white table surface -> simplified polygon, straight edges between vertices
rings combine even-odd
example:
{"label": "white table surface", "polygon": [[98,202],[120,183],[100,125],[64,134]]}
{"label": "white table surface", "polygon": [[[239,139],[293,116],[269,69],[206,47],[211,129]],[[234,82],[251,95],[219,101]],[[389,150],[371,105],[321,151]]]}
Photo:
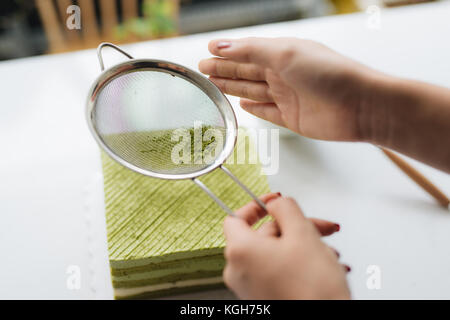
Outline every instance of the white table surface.
{"label": "white table surface", "polygon": [[[107,257],[102,180],[99,151],[86,126],[84,116],[85,99],[89,87],[100,71],[94,49],[78,52],[0,62],[0,143],[1,147],[0,170],[0,298],[40,298],[77,299],[113,298]],[[342,231],[326,240],[340,251],[342,260],[353,268],[348,277],[353,296],[358,299],[407,298],[450,298],[450,213],[439,206],[372,146],[364,144],[322,142],[296,137],[281,139],[279,173],[269,177],[271,189],[296,197],[307,215],[329,219],[341,223]],[[124,47],[135,57],[163,58],[195,68],[201,58],[208,57],[207,42],[218,37],[271,36],[296,36],[321,41],[339,51],[373,67],[396,75],[419,79],[450,87],[450,2],[435,3],[381,11],[381,30],[371,30],[366,27],[367,14],[360,14],[320,18],[201,34],[171,39],[133,44]],[[450,176],[423,165],[417,166],[445,191],[450,193]],[[366,285],[368,265],[378,265],[381,269],[381,290],[369,290]],[[79,266],[81,273],[81,287],[77,290],[67,289],[68,269],[72,265]],[[260,122],[240,111],[235,99],[230,99],[238,111],[239,123],[246,126],[261,126]],[[182,296],[195,298],[230,297],[226,290]],[[124,59],[119,55],[106,53],[106,66]],[[449,147],[448,137],[443,146]]]}

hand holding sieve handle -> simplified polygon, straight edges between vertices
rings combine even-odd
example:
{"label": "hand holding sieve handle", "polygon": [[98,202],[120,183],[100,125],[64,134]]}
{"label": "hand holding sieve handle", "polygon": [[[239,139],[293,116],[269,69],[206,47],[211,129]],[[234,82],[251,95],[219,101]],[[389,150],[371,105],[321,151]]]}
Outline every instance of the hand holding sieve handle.
{"label": "hand holding sieve handle", "polygon": [[[267,211],[266,205],[250,190],[227,168],[222,165],[219,167],[237,184],[259,204],[263,210]],[[230,216],[236,216],[230,208],[222,201],[205,185],[197,178],[194,178],[193,181],[195,183],[206,193]]]}

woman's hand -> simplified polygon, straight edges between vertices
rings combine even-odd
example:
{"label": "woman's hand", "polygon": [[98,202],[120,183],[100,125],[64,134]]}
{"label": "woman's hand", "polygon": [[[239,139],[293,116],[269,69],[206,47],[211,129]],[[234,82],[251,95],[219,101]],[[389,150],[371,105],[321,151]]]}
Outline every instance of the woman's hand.
{"label": "woman's hand", "polygon": [[450,148],[445,147],[449,142],[442,137],[450,137],[450,90],[429,84],[392,77],[376,71],[345,57],[314,41],[291,38],[247,38],[234,40],[215,40],[210,42],[209,51],[220,58],[203,59],[199,65],[200,71],[211,76],[210,79],[225,93],[241,97],[241,106],[250,113],[308,137],[327,140],[364,141],[389,148],[400,152],[450,173]]}
{"label": "woman's hand", "polygon": [[224,272],[224,280],[226,284],[239,298],[246,299],[349,299],[350,295],[345,276],[349,268],[339,264],[337,252],[324,244],[320,239],[320,235],[329,235],[339,230],[339,225],[323,220],[305,218],[301,210],[293,199],[282,197],[276,194],[269,194],[260,198],[266,203],[270,215],[275,219],[262,225],[258,230],[253,229],[252,225],[266,214],[254,201],[236,211],[237,217],[227,217],[224,224],[224,230],[227,242],[225,253],[227,263]]}
{"label": "woman's hand", "polygon": [[363,105],[364,95],[367,90],[365,78],[370,73],[368,68],[333,51],[317,42],[292,38],[246,38],[235,40],[215,40],[210,42],[208,51],[221,58],[212,58],[201,61],[199,65],[200,71],[210,76],[211,80],[225,93],[241,97],[241,106],[247,111],[259,117],[290,129],[305,136],[319,139],[356,141],[365,139],[365,133],[361,125],[364,115]]}

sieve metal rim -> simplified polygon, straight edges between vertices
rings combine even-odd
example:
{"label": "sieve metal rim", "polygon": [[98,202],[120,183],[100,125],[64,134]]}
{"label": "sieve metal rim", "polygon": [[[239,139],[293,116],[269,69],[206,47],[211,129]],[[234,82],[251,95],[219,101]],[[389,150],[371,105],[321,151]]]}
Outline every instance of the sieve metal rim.
{"label": "sieve metal rim", "polygon": [[[233,152],[237,139],[237,121],[235,113],[230,103],[226,97],[217,86],[203,75],[189,68],[169,61],[156,59],[130,59],[130,60],[117,64],[105,70],[96,78],[89,91],[86,106],[86,118],[89,129],[100,147],[112,158],[120,164],[138,173],[151,177],[169,180],[174,180],[193,179],[210,172],[221,166],[229,157]],[[139,71],[153,71],[168,73],[181,78],[191,83],[204,92],[214,103],[223,117],[225,123],[226,133],[225,145],[220,155],[216,158],[214,162],[208,165],[204,168],[196,172],[180,174],[167,174],[155,172],[143,169],[128,162],[114,152],[103,140],[98,132],[93,118],[98,96],[102,89],[113,80],[128,73]]]}

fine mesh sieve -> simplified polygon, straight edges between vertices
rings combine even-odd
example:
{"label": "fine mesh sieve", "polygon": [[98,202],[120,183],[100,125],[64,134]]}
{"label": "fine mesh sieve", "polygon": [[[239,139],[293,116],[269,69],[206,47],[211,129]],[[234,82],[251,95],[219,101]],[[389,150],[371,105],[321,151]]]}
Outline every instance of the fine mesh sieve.
{"label": "fine mesh sieve", "polygon": [[[100,147],[112,158],[129,169],[148,176],[164,179],[191,179],[209,195],[226,213],[233,215],[232,210],[213,194],[211,190],[197,178],[219,167],[253,198],[266,211],[265,205],[222,164],[232,153],[237,139],[237,124],[234,112],[229,102],[220,90],[204,76],[183,66],[168,61],[149,59],[135,59],[120,48],[110,43],[103,43],[98,46],[97,52],[102,72],[91,87],[87,103],[87,119],[90,130]],[[105,46],[112,47],[129,58],[129,60],[104,70],[102,50]]]}

